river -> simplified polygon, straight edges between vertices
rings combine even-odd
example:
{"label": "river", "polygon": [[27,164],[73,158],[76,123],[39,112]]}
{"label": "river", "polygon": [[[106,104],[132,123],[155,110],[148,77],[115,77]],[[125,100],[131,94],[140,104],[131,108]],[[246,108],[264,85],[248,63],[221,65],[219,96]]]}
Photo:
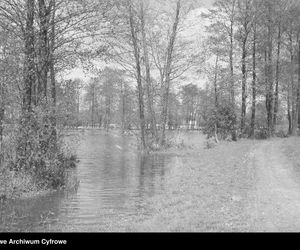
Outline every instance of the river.
{"label": "river", "polygon": [[78,143],[69,142],[74,148],[80,161],[73,173],[80,181],[77,191],[59,191],[40,197],[10,202],[1,208],[1,216],[0,231],[24,232],[63,231],[87,231],[110,230],[120,220],[147,213],[146,203],[148,199],[164,191],[166,179],[175,156],[163,154],[144,155],[139,153],[136,149],[134,136],[121,136],[116,132],[108,134],[99,130],[86,130],[78,137]]}

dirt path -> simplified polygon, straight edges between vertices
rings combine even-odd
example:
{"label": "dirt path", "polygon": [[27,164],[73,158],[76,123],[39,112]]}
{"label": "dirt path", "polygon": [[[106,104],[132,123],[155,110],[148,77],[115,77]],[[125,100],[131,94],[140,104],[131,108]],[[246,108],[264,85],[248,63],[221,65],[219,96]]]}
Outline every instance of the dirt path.
{"label": "dirt path", "polygon": [[294,174],[292,164],[282,151],[282,141],[278,140],[272,140],[258,144],[256,149],[250,153],[250,164],[254,164],[256,171],[256,181],[254,190],[251,196],[253,200],[250,213],[253,221],[253,231],[300,231],[300,181],[293,177]]}

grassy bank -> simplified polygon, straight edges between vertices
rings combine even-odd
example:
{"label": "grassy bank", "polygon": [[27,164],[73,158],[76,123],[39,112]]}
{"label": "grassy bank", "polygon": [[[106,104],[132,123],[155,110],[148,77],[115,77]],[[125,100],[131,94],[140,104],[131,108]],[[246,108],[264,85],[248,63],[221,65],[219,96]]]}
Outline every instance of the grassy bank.
{"label": "grassy bank", "polygon": [[6,169],[2,169],[0,177],[0,201],[3,202],[13,199],[28,197],[36,196],[42,194],[43,194],[48,190],[40,188],[39,186],[31,175],[24,172],[17,172]]}
{"label": "grassy bank", "polygon": [[[217,147],[210,149],[206,149],[202,145],[193,143],[193,149],[187,150],[189,156],[183,156],[181,152],[178,152],[179,156],[175,161],[164,193],[153,198],[145,205],[146,209],[133,221],[127,223],[126,219],[117,226],[111,225],[110,230],[115,231],[190,231],[217,232],[221,231],[228,232],[253,231],[257,230],[256,226],[262,222],[257,220],[254,210],[257,203],[257,184],[259,179],[264,177],[258,175],[258,168],[264,168],[264,166],[258,165],[257,157],[254,153],[256,149],[262,149],[267,150],[264,145],[277,145],[284,153],[288,162],[291,162],[294,167],[294,181],[299,184],[300,176],[300,137],[293,137],[284,139],[271,139],[267,141],[263,141],[241,140],[237,142],[221,142]],[[261,230],[266,230],[266,225],[262,225]],[[262,157],[268,152],[262,151]],[[265,219],[266,214],[261,214],[262,218]],[[264,204],[260,204],[264,209]],[[266,190],[259,190],[263,192]]]}

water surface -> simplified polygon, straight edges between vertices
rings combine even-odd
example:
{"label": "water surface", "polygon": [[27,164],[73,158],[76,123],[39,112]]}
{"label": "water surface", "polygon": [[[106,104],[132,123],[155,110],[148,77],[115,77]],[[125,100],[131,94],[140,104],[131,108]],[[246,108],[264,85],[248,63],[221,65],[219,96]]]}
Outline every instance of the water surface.
{"label": "water surface", "polygon": [[74,143],[74,137],[70,136],[69,142],[75,148],[80,161],[73,173],[79,178],[80,182],[77,191],[57,192],[41,197],[18,201],[8,204],[1,209],[0,231],[7,231],[88,231],[107,230],[122,219],[129,219],[134,216],[147,213],[146,203],[148,199],[164,191],[165,180],[172,165],[172,155],[143,155],[137,152],[135,144],[136,137],[124,137],[115,132],[108,134],[99,130],[86,130],[80,135],[78,143]]}

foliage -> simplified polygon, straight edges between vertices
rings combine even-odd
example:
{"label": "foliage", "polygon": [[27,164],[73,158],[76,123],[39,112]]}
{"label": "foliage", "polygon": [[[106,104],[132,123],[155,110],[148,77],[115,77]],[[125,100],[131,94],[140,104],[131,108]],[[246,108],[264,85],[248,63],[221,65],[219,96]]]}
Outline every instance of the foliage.
{"label": "foliage", "polygon": [[211,137],[215,135],[215,133],[221,136],[222,139],[226,139],[228,136],[232,134],[235,129],[236,131],[237,120],[236,115],[231,105],[228,105],[224,106],[220,106],[217,108],[211,110],[210,115],[209,115],[205,125],[204,132],[209,137]]}
{"label": "foliage", "polygon": [[264,140],[269,138],[268,129],[266,127],[262,127],[258,129],[256,129],[254,135],[256,140],[257,139]]}
{"label": "foliage", "polygon": [[288,136],[287,132],[285,132],[285,131],[281,129],[281,130],[276,131],[275,134],[277,137],[282,138],[287,138]]}
{"label": "foliage", "polygon": [[82,83],[78,78],[74,80],[61,81],[58,85],[57,90],[57,100],[58,98],[57,107],[57,122],[59,125],[63,125],[65,127],[76,127],[80,124],[79,115],[80,95],[80,91]]}
{"label": "foliage", "polygon": [[[46,111],[39,108],[36,108],[32,113],[24,115],[21,120],[15,136],[10,138],[16,138],[16,140],[9,143],[15,144],[16,151],[12,153],[17,157],[10,156],[10,169],[18,173],[23,172],[34,177],[40,188],[55,188],[63,187],[65,183],[65,172],[67,168],[72,167],[76,164],[76,157],[63,149],[64,143],[62,139],[55,129],[51,126],[50,121],[51,117],[50,115],[51,111]],[[55,137],[53,134],[55,130]]]}

